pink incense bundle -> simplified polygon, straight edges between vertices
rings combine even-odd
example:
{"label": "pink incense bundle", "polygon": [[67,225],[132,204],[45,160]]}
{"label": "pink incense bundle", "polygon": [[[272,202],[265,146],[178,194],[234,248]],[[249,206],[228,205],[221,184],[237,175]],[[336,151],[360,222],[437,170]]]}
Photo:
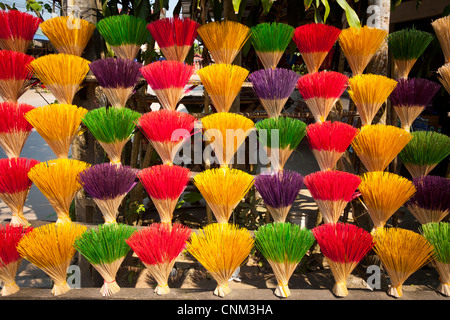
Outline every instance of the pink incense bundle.
{"label": "pink incense bundle", "polygon": [[323,216],[324,223],[337,223],[342,213],[346,206],[355,196],[355,192],[362,180],[356,175],[347,172],[334,170],[335,171],[320,171],[307,175],[304,179],[304,183],[310,192],[318,207]]}
{"label": "pink incense bundle", "polygon": [[324,121],[326,122],[313,123],[307,126],[306,135],[309,146],[317,161],[321,170],[324,171],[333,169],[340,158],[347,149],[358,132],[358,129],[345,123],[337,121],[332,122],[330,121]]}
{"label": "pink incense bundle", "polygon": [[29,68],[29,63],[35,59],[33,57],[20,52],[6,50],[0,50],[0,96],[6,101],[13,102],[17,102],[20,97],[25,93],[29,86],[29,82],[32,76],[32,73]]}
{"label": "pink incense bundle", "polygon": [[302,76],[297,82],[298,89],[308,107],[313,115],[316,122],[325,122],[328,115],[338,99],[339,99],[348,86],[348,77],[340,73],[332,71],[322,71]]}
{"label": "pink incense bundle", "polygon": [[28,13],[17,10],[11,10],[7,11],[0,11],[0,49],[5,50],[18,51],[16,52],[26,53],[27,49],[42,21],[41,19]]}

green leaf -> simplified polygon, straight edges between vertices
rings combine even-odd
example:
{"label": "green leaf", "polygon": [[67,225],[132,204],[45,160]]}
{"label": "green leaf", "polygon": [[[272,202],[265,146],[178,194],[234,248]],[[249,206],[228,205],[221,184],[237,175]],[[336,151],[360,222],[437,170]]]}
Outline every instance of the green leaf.
{"label": "green leaf", "polygon": [[0,4],[0,9],[5,10],[6,9],[5,4],[1,3]]}
{"label": "green leaf", "polygon": [[358,16],[356,13],[350,6],[347,2],[346,0],[336,0],[336,1],[343,10],[345,11],[346,15],[347,21],[350,27],[360,28],[361,26],[361,24]]}
{"label": "green leaf", "polygon": [[235,13],[238,13],[239,12],[239,8],[240,6],[241,0],[232,0],[233,6]]}
{"label": "green leaf", "polygon": [[323,17],[323,22],[326,23],[326,21],[329,15],[330,11],[330,6],[328,2],[328,0],[321,0],[321,1],[325,8],[324,19]]}
{"label": "green leaf", "polygon": [[305,11],[308,10],[311,5],[313,0],[304,0]]}
{"label": "green leaf", "polygon": [[203,198],[201,194],[197,192],[190,192],[183,196],[183,200],[188,203],[194,203],[199,201]]}

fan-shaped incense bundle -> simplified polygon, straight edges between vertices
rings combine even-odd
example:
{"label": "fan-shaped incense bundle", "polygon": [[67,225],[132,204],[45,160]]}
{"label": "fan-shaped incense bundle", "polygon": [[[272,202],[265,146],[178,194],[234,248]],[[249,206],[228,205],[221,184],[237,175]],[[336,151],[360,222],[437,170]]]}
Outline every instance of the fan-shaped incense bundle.
{"label": "fan-shaped incense bundle", "polygon": [[125,107],[127,101],[132,94],[135,87],[141,76],[140,69],[143,65],[137,61],[119,58],[111,58],[99,59],[90,63],[89,67],[102,88],[112,107]]}
{"label": "fan-shaped incense bundle", "polygon": [[96,228],[92,228],[86,231],[74,241],[74,246],[89,262],[100,274],[104,281],[100,291],[101,296],[110,296],[115,294],[120,291],[120,287],[116,281],[116,275],[123,261],[130,250],[130,248],[126,241],[129,239],[136,230],[136,228],[132,226],[121,224],[110,224],[106,225],[100,225]]}
{"label": "fan-shaped incense bundle", "polygon": [[37,160],[24,158],[13,158],[9,159],[0,159],[0,197],[11,210],[12,216],[10,223],[13,226],[28,226],[28,222],[23,213],[24,206],[30,190],[32,183],[27,174],[32,167],[39,163]]}
{"label": "fan-shaped incense bundle", "polygon": [[399,153],[399,157],[413,178],[427,175],[443,160],[450,154],[450,137],[438,132],[430,131],[416,131],[411,133],[412,139]]}
{"label": "fan-shaped incense bundle", "polygon": [[356,175],[347,172],[335,170],[331,170],[329,171],[320,171],[307,175],[304,180],[305,185],[309,190],[323,217],[324,223],[337,223],[342,213],[347,205],[354,197],[356,191],[362,180]]}
{"label": "fan-shaped incense bundle", "polygon": [[361,194],[363,203],[364,203],[374,225],[375,230],[385,227],[387,220],[416,193],[416,189],[413,183],[407,179],[394,173],[381,171],[377,171],[375,172],[367,172],[361,176],[361,182],[359,186],[359,190]]}
{"label": "fan-shaped incense bundle", "polygon": [[109,163],[103,163],[94,165],[79,173],[78,177],[78,181],[82,186],[87,194],[92,198],[99,208],[103,215],[106,224],[117,224],[116,219],[118,215],[118,210],[123,200],[128,193],[136,184],[138,169],[134,169],[128,166],[119,166]]}
{"label": "fan-shaped incense bundle", "polygon": [[251,35],[251,29],[245,25],[235,21],[227,20],[219,21],[210,22],[200,26],[197,31],[207,49],[210,53],[213,59],[216,64],[232,64],[235,58]]}
{"label": "fan-shaped incense bundle", "polygon": [[399,79],[397,86],[392,92],[390,96],[391,102],[396,113],[400,120],[403,129],[410,131],[410,128],[413,122],[428,105],[432,100],[441,87],[440,85],[432,81],[420,78],[409,78],[405,79]]}
{"label": "fan-shaped incense bundle", "polygon": [[294,90],[299,76],[297,73],[291,70],[282,68],[268,68],[264,69],[258,70],[250,74],[248,78],[252,84],[253,88],[269,117],[276,117],[280,116],[287,101]]}
{"label": "fan-shaped incense bundle", "polygon": [[341,96],[348,86],[348,77],[340,73],[332,71],[323,71],[321,72],[311,73],[300,77],[297,83],[298,89],[308,107],[313,115],[316,122],[324,122],[336,102]]}
{"label": "fan-shaped incense bundle", "polygon": [[188,18],[180,18],[176,16],[175,17],[159,19],[147,24],[148,29],[153,38],[157,42],[158,46],[166,59],[172,61],[184,62],[197,36],[197,29],[200,25],[195,21]]}
{"label": "fan-shaped incense bundle", "polygon": [[76,252],[75,248],[73,245],[75,240],[83,234],[87,228],[82,225],[74,223],[66,223],[62,224],[50,223],[34,229],[22,237],[17,246],[17,250],[22,257],[42,270],[53,280],[54,284],[51,293],[56,296],[69,292],[70,288],[66,280],[68,268]]}
{"label": "fan-shaped incense bundle", "polygon": [[217,112],[229,112],[230,109],[243,84],[249,73],[250,72],[246,69],[237,65],[225,64],[213,64],[196,71],[209,97],[211,98],[212,104]]}
{"label": "fan-shaped incense bundle", "polygon": [[146,43],[150,34],[146,26],[147,24],[145,20],[132,15],[120,14],[122,15],[115,15],[104,18],[96,24],[96,28],[114,52],[117,57],[130,60],[134,60],[142,45]]}
{"label": "fan-shaped incense bundle", "polygon": [[88,110],[70,104],[52,104],[32,109],[24,115],[25,119],[30,123],[47,143],[57,157],[66,159],[68,158],[71,145],[74,139],[80,132],[80,127],[83,116],[87,114]]}
{"label": "fan-shaped incense bundle", "polygon": [[42,162],[36,165],[28,171],[28,176],[33,183],[37,186],[50,203],[57,215],[56,225],[60,225],[71,222],[71,219],[69,215],[70,206],[76,194],[82,187],[77,178],[79,173],[90,167],[90,164],[78,160],[68,159],[58,159],[54,160],[50,160],[46,162]]}
{"label": "fan-shaped incense bundle", "polygon": [[311,247],[315,240],[314,236],[311,230],[303,228],[297,225],[289,223],[271,223],[259,227],[255,232],[255,246],[263,255],[271,266],[277,281],[277,285],[274,294],[279,297],[287,297],[291,295],[288,283],[293,273],[302,259]]}
{"label": "fan-shaped incense bundle", "polygon": [[374,125],[367,125],[361,128],[361,129],[351,143],[351,145],[358,157],[364,165],[367,171],[384,171],[393,160],[408,143],[412,140],[413,136],[408,132],[400,128],[390,125],[376,124]]}
{"label": "fan-shaped incense bundle", "polygon": [[61,53],[57,54],[50,54],[42,56],[34,60],[30,63],[30,67],[39,79],[49,90],[60,104],[71,104],[75,95],[89,70],[89,61],[83,58],[77,56]]}
{"label": "fan-shaped incense bundle", "polygon": [[194,127],[197,120],[194,116],[180,111],[160,109],[156,111],[152,111],[144,114],[139,120],[137,124],[138,127],[149,141],[160,157],[164,164],[173,164],[175,158],[183,143],[187,141],[193,133]]}
{"label": "fan-shaped incense bundle", "polygon": [[407,78],[412,68],[418,59],[423,53],[435,37],[430,33],[416,29],[413,27],[410,28],[405,28],[401,30],[390,33],[388,39],[389,47],[392,53],[393,59],[398,71],[398,78]]}
{"label": "fan-shaped incense bundle", "polygon": [[423,177],[413,178],[413,183],[417,191],[407,204],[407,207],[411,214],[422,224],[441,222],[450,212],[450,179],[438,176],[425,176]]}
{"label": "fan-shaped incense bundle", "polygon": [[352,71],[353,76],[361,75],[375,54],[383,45],[388,36],[388,32],[382,29],[366,26],[360,27],[350,27],[341,31],[338,41],[343,52]]}
{"label": "fan-shaped incense bundle", "polygon": [[199,261],[202,266],[206,269],[217,282],[217,286],[213,294],[222,298],[231,292],[228,282],[234,271],[244,263],[254,245],[254,240],[248,230],[231,224],[223,224],[213,223],[199,230],[198,233],[193,233],[187,247],[187,251]]}
{"label": "fan-shaped incense bundle", "polygon": [[306,124],[300,120],[288,117],[281,117],[277,118],[267,118],[256,123],[255,126],[258,132],[258,137],[260,142],[268,156],[273,170],[278,171],[283,169],[287,161],[306,134]]}
{"label": "fan-shaped incense bundle", "polygon": [[190,228],[178,223],[172,225],[161,223],[154,223],[149,226],[142,229],[132,235],[127,241],[128,244],[143,263],[152,276],[156,280],[157,285],[154,291],[159,295],[163,295],[170,292],[170,288],[168,284],[168,280],[171,272],[176,261],[181,252],[186,248],[187,242],[190,237],[192,232]]}
{"label": "fan-shaped incense bundle", "polygon": [[373,248],[375,252],[379,257],[385,269],[389,276],[391,284],[389,286],[387,293],[392,296],[398,298],[403,295],[402,285],[412,274],[428,263],[434,261],[434,248],[423,236],[410,230],[399,228],[381,228],[373,234],[375,243]]}
{"label": "fan-shaped incense bundle", "polygon": [[111,108],[102,107],[100,108],[94,109],[85,114],[82,121],[102,147],[109,157],[111,163],[117,164],[121,164],[121,156],[124,146],[131,138],[136,127],[136,123],[141,116],[139,112],[124,107],[120,108],[109,107]]}
{"label": "fan-shaped incense bundle", "polygon": [[189,182],[190,176],[190,170],[184,167],[168,164],[162,164],[149,167],[142,170],[138,173],[138,177],[150,197],[158,212],[162,223],[172,223],[173,214],[179,199]]}
{"label": "fan-shaped incense bundle", "polygon": [[0,281],[4,283],[0,293],[3,296],[8,296],[18,292],[20,288],[15,281],[18,270],[23,259],[18,252],[16,246],[23,236],[32,230],[32,227],[14,226],[8,224],[6,225],[0,225]]}
{"label": "fan-shaped incense bundle", "polygon": [[329,265],[336,282],[332,290],[333,294],[340,298],[349,295],[346,283],[347,278],[358,264],[371,249],[374,245],[374,240],[371,234],[363,229],[352,224],[342,223],[320,225],[311,230],[320,247],[321,251]]}
{"label": "fan-shaped incense bundle", "polygon": [[358,129],[345,123],[338,121],[325,121],[323,122],[317,122],[308,125],[306,129],[306,135],[309,147],[314,155],[319,165],[320,170],[324,171],[333,169],[337,162],[348,148],[358,132]]}
{"label": "fan-shaped incense bundle", "polygon": [[95,29],[95,25],[87,20],[72,16],[57,16],[49,19],[41,23],[40,27],[45,36],[49,39],[51,43],[59,53],[64,53],[77,56],[81,56]]}
{"label": "fan-shaped incense bundle", "polygon": [[272,69],[276,68],[287,47],[292,39],[295,31],[293,27],[287,24],[275,22],[270,23],[266,22],[267,23],[259,23],[251,28],[251,41],[256,53],[263,65],[265,69]]}
{"label": "fan-shaped incense bundle", "polygon": [[0,145],[8,158],[17,158],[19,157],[28,138],[33,128],[31,124],[25,119],[24,115],[35,108],[33,106],[23,103],[14,103],[5,101],[0,103]]}
{"label": "fan-shaped incense bundle", "polygon": [[24,94],[29,87],[29,83],[32,76],[32,72],[30,72],[29,65],[35,58],[20,52],[6,50],[0,50],[0,95],[5,101],[12,102],[17,102],[20,97]]}
{"label": "fan-shaped incense bundle", "polygon": [[450,63],[447,63],[439,68],[437,71],[437,77],[438,79],[449,94],[450,94]]}
{"label": "fan-shaped incense bundle", "polygon": [[217,169],[209,169],[198,174],[194,178],[193,182],[200,192],[211,209],[216,219],[217,223],[222,224],[227,224],[233,211],[254,184],[254,178],[249,174],[241,170],[224,167]]}
{"label": "fan-shaped incense bundle", "polygon": [[255,177],[255,186],[265,204],[275,223],[285,223],[289,211],[303,186],[304,177],[300,174],[296,172],[288,170],[284,170],[282,171],[260,174]]}
{"label": "fan-shaped incense bundle", "polygon": [[439,278],[440,284],[435,290],[445,296],[450,296],[450,224],[447,222],[441,222],[428,223],[421,226],[421,233],[434,248],[435,258],[432,263],[438,272],[440,277]]}
{"label": "fan-shaped incense bundle", "polygon": [[364,74],[362,75],[355,76],[349,79],[349,89],[348,93],[353,101],[360,116],[361,122],[363,126],[372,124],[374,118],[378,111],[385,102],[397,85],[397,81],[381,75],[369,74]]}
{"label": "fan-shaped incense bundle", "polygon": [[435,32],[439,42],[444,55],[445,60],[445,64],[450,63],[450,37],[449,33],[450,27],[450,16],[447,15],[433,21],[431,24]]}
{"label": "fan-shaped incense bundle", "polygon": [[16,10],[10,10],[8,11],[0,11],[0,24],[2,27],[0,30],[0,49],[5,50],[17,51],[25,54],[42,20],[29,13]]}
{"label": "fan-shaped incense bundle", "polygon": [[320,23],[312,23],[303,25],[296,28],[293,36],[293,40],[298,48],[301,55],[307,67],[309,73],[313,73],[318,71],[321,65],[338,38],[341,30],[333,26]]}
{"label": "fan-shaped incense bundle", "polygon": [[154,62],[141,68],[140,71],[161,104],[162,108],[169,110],[175,110],[185,91],[185,87],[195,71],[194,67],[183,62],[162,60]]}

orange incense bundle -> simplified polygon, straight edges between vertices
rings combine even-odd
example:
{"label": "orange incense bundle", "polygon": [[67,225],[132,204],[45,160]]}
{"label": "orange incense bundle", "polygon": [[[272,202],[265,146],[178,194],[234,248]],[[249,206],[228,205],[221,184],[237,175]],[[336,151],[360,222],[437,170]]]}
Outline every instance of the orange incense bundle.
{"label": "orange incense bundle", "polygon": [[32,76],[32,72],[30,72],[29,65],[35,58],[20,52],[5,50],[0,50],[0,96],[6,101],[13,102],[17,102],[20,97],[24,94],[29,87],[30,80]]}
{"label": "orange incense bundle", "polygon": [[42,20],[28,13],[17,10],[10,10],[8,11],[0,11],[0,24],[3,28],[0,28],[0,49],[5,50],[17,51],[25,54]]}

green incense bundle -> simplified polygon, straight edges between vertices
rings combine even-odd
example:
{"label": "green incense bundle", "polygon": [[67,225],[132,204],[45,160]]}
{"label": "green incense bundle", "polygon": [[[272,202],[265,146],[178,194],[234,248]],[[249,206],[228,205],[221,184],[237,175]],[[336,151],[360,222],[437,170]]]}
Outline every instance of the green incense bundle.
{"label": "green incense bundle", "polygon": [[74,246],[89,262],[101,275],[104,279],[104,283],[100,290],[101,296],[110,296],[120,291],[120,288],[115,279],[115,277],[125,257],[131,249],[126,241],[137,229],[132,226],[121,224],[103,224],[95,228],[90,229],[86,231],[78,238],[74,241]]}
{"label": "green incense bundle", "polygon": [[310,230],[288,222],[276,223],[266,224],[260,227],[255,233],[255,246],[260,251],[270,264],[273,270],[278,283],[274,293],[280,297],[288,297],[290,293],[288,282],[299,263],[315,241],[314,235]]}
{"label": "green incense bundle", "polygon": [[412,133],[413,139],[400,151],[399,156],[401,160],[410,173],[413,178],[418,177],[425,176],[450,154],[450,137],[440,133],[431,131],[417,131]]}
{"label": "green incense bundle", "polygon": [[112,163],[120,164],[122,151],[125,145],[130,139],[134,132],[137,120],[140,118],[141,114],[128,108],[102,107],[90,111],[83,117],[82,121],[89,130],[104,149],[110,159],[111,164]]}
{"label": "green incense bundle", "polygon": [[265,69],[272,69],[276,68],[282,56],[293,37],[295,30],[292,26],[282,23],[273,22],[271,23],[261,23],[251,28],[251,41],[259,58],[261,61]]}

